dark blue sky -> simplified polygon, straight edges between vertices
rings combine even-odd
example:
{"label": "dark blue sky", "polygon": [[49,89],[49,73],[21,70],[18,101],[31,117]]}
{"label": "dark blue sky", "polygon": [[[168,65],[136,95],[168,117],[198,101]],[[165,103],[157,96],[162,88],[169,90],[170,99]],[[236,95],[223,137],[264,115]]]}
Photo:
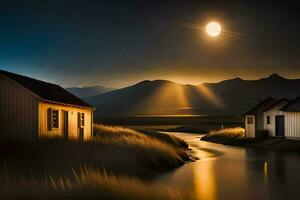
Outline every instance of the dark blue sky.
{"label": "dark blue sky", "polygon": [[[205,81],[216,81],[239,76],[246,79],[259,78],[275,72],[287,77],[293,78],[300,77],[299,57],[300,49],[300,16],[298,6],[290,2],[284,1],[277,3],[261,3],[254,1],[196,1],[186,0],[174,1],[75,1],[46,1],[17,1],[0,1],[0,68],[6,70],[57,83],[64,86],[101,85],[116,87],[127,85],[146,79],[166,79],[193,84]],[[222,34],[218,39],[211,39],[201,31],[189,27],[190,23],[204,26],[209,20],[216,20],[220,22],[226,31],[245,33],[248,36],[236,36],[228,34]]]}

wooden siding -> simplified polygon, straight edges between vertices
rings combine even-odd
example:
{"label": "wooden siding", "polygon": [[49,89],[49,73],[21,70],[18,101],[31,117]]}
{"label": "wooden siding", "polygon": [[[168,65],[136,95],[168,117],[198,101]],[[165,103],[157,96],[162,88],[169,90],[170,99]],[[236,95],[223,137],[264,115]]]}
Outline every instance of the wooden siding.
{"label": "wooden siding", "polygon": [[288,137],[300,137],[300,112],[284,112],[285,120],[285,136]]}
{"label": "wooden siding", "polygon": [[[246,115],[245,118],[245,133],[246,137],[249,137],[254,138],[255,136],[256,124],[255,115]],[[253,119],[253,124],[249,124],[247,123],[247,119],[248,117],[252,117]]]}
{"label": "wooden siding", "polygon": [[256,131],[260,131],[264,129],[264,116],[263,112],[260,112],[255,115],[256,119],[255,121],[256,129],[255,131],[258,132]]}
{"label": "wooden siding", "polygon": [[[90,109],[86,109],[74,107],[48,103],[40,102],[39,105],[39,137],[64,137],[64,115],[63,111],[67,111],[68,113],[68,138],[71,139],[78,139],[79,137],[78,122],[78,113],[84,113],[85,118],[84,131],[84,138],[85,140],[93,138],[92,137],[92,129],[93,124],[92,117],[93,111]],[[57,129],[52,130],[48,130],[47,125],[47,110],[50,108],[59,110],[59,128]]]}
{"label": "wooden siding", "polygon": [[38,100],[31,92],[14,81],[0,74],[0,126],[0,137],[7,139],[36,139],[38,130]]}

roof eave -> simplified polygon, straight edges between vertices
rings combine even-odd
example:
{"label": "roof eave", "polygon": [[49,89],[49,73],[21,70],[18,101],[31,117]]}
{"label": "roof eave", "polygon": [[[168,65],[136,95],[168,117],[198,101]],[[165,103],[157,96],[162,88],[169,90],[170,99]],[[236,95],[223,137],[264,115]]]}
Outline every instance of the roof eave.
{"label": "roof eave", "polygon": [[[285,101],[287,101],[288,105],[290,101],[288,99],[284,98],[282,99],[281,99],[276,102],[275,102],[263,110],[263,112],[266,112],[270,110],[277,105]],[[281,110],[287,106],[285,105],[284,105],[279,109],[277,110],[282,111],[284,110]]]}
{"label": "roof eave", "polygon": [[43,99],[40,101],[47,103],[56,104],[65,106],[74,107],[85,109],[89,109],[94,111],[97,109],[91,106],[89,107],[87,106],[83,106],[71,104],[69,104],[61,102],[54,101],[45,99]]}
{"label": "roof eave", "polygon": [[287,108],[288,109],[280,109],[280,111],[287,112],[300,112],[300,110],[291,110]]}

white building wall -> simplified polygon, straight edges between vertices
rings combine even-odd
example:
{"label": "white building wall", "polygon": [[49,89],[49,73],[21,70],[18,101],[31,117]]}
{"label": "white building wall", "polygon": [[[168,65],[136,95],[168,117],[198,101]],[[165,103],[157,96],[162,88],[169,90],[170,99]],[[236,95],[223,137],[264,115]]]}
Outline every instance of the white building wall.
{"label": "white building wall", "polygon": [[285,120],[285,136],[288,137],[300,137],[300,112],[284,112]]}
{"label": "white building wall", "polygon": [[[264,112],[264,129],[269,131],[270,136],[275,137],[276,135],[276,116],[283,115],[284,115],[284,112],[280,111],[275,108],[275,109],[270,110],[266,112]],[[270,124],[267,124],[267,116],[270,116]],[[286,124],[286,120],[285,118],[285,122]]]}
{"label": "white building wall", "polygon": [[255,115],[256,119],[255,121],[256,131],[260,131],[264,129],[264,117],[263,112],[260,112]]}
{"label": "white building wall", "polygon": [[[255,120],[256,122],[255,118],[255,115],[246,115],[245,118],[245,133],[246,137],[254,138],[255,136],[256,125]],[[252,124],[248,124],[248,118],[252,118],[253,119],[253,123]]]}
{"label": "white building wall", "polygon": [[[268,110],[264,112],[264,129],[269,131],[270,136],[275,137],[276,135],[276,116],[284,116],[285,126],[285,137],[287,133],[287,125],[289,122],[287,121],[291,119],[287,119],[286,116],[285,112],[279,110],[290,102],[286,101],[282,101],[282,102]],[[267,124],[267,116],[270,116],[270,124]]]}

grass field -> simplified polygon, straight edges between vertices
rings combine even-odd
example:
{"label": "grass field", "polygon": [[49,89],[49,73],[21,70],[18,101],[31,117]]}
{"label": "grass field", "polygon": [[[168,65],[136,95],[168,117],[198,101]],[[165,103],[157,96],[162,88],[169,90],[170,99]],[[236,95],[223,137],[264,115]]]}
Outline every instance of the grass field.
{"label": "grass field", "polygon": [[94,126],[94,139],[87,141],[81,141],[58,139],[45,139],[37,141],[6,141],[0,142],[0,155],[3,159],[8,161],[8,165],[12,164],[11,168],[28,168],[38,172],[47,167],[47,170],[60,172],[71,167],[77,168],[83,165],[93,166],[99,168],[104,168],[118,174],[129,174],[138,175],[162,169],[167,169],[178,166],[184,163],[188,158],[183,149],[187,148],[187,144],[183,141],[171,136],[156,132],[143,133],[130,129],[121,127],[98,125]]}
{"label": "grass field", "polygon": [[212,131],[210,132],[206,135],[201,138],[201,140],[228,145],[237,146],[241,146],[251,148],[261,149],[265,150],[269,150],[285,152],[293,152],[300,153],[300,141],[298,140],[285,138],[267,137],[267,136],[255,138],[246,138],[244,129],[240,127],[235,127],[237,128],[221,129],[216,131]]}
{"label": "grass field", "polygon": [[152,176],[162,171],[171,169],[181,165],[190,160],[184,150],[188,147],[185,142],[175,137],[152,131],[140,132],[126,128],[100,125],[96,124],[94,127],[94,136],[93,140],[85,141],[68,141],[61,139],[48,139],[36,141],[2,141],[0,144],[0,179],[4,180],[3,185],[0,189],[0,197],[4,195],[8,196],[11,195],[19,198],[23,196],[36,197],[46,197],[51,194],[55,197],[71,196],[72,198],[76,197],[94,195],[98,197],[102,195],[116,198],[120,195],[125,195],[125,188],[129,199],[132,197],[138,197],[141,192],[146,195],[151,193],[151,187],[162,187],[162,194],[169,189],[162,186],[149,186],[139,179],[148,179]]}
{"label": "grass field", "polygon": [[201,138],[201,140],[218,143],[225,144],[232,144],[235,142],[236,142],[240,141],[241,143],[245,141],[245,129],[244,129],[240,127],[235,127],[233,128],[225,128],[217,130],[213,130]]}
{"label": "grass field", "polygon": [[127,199],[134,200],[138,199],[142,200],[155,199],[160,200],[185,199],[188,195],[181,192],[174,191],[172,187],[159,183],[154,183],[142,181],[134,177],[124,176],[118,176],[108,173],[104,170],[98,170],[84,166],[79,170],[73,170],[73,174],[70,176],[45,176],[43,180],[36,179],[36,177],[30,176],[31,177],[20,175],[17,179],[15,178],[13,182],[8,171],[6,178],[2,179],[0,190],[0,197],[6,199],[76,199],[80,200],[85,199]]}

